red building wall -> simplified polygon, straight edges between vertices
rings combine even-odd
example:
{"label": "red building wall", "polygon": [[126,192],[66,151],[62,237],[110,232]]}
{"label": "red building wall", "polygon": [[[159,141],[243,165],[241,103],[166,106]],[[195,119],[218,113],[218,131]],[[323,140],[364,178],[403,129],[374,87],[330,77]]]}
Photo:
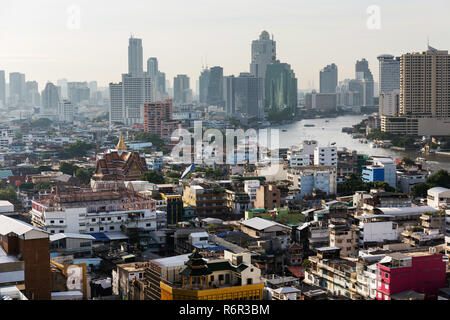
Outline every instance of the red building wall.
{"label": "red building wall", "polygon": [[412,257],[411,263],[411,267],[403,267],[391,268],[379,264],[377,271],[377,281],[378,279],[377,296],[377,300],[385,300],[386,296],[390,299],[391,295],[408,290],[413,290],[420,293],[424,293],[428,298],[436,295],[438,289],[446,286],[446,277],[445,262],[443,262],[441,254],[433,254],[431,255]]}

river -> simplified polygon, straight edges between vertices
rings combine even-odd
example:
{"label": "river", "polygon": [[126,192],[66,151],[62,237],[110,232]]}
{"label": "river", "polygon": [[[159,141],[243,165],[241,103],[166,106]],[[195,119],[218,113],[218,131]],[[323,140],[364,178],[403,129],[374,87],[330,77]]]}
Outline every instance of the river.
{"label": "river", "polygon": [[[320,146],[327,146],[334,142],[339,149],[346,148],[350,150],[355,150],[361,154],[366,154],[370,156],[389,156],[395,158],[409,157],[413,159],[420,157],[425,158],[424,168],[434,170],[444,169],[450,171],[450,156],[438,155],[426,155],[420,154],[416,151],[400,151],[384,148],[372,148],[367,144],[359,142],[359,139],[352,139],[352,135],[342,132],[342,127],[351,127],[368,117],[363,115],[348,115],[335,118],[307,119],[285,125],[271,126],[274,129],[280,129],[280,147],[285,148],[292,146],[299,146],[303,140],[317,140]],[[311,124],[316,125],[313,127],[304,127],[305,124]],[[286,129],[286,132],[281,131]]]}

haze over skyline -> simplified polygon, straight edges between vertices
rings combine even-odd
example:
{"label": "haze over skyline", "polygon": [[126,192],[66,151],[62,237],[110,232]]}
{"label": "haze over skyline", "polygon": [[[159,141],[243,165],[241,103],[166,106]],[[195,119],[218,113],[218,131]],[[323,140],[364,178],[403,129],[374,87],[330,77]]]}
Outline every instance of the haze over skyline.
{"label": "haze over skyline", "polygon": [[[339,81],[348,78],[354,78],[356,60],[366,58],[373,73],[375,81],[379,81],[377,55],[387,53],[395,55],[425,50],[429,35],[431,46],[444,50],[450,49],[450,40],[443,31],[447,28],[446,16],[450,5],[446,0],[386,1],[346,0],[337,5],[335,1],[300,1],[282,0],[261,2],[256,0],[217,2],[198,0],[188,2],[179,0],[166,1],[158,0],[143,1],[132,0],[112,5],[109,1],[101,0],[56,1],[2,0],[2,9],[0,13],[0,71],[25,73],[27,81],[37,80],[42,91],[46,82],[66,78],[70,81],[98,81],[99,85],[105,87],[111,82],[119,82],[121,73],[127,73],[127,60],[128,40],[131,34],[143,40],[144,56],[144,69],[148,58],[157,56],[160,69],[172,83],[174,75],[187,74],[191,80],[190,87],[195,90],[195,83],[206,59],[208,66],[222,65],[225,76],[249,71],[251,47],[251,41],[257,39],[262,30],[267,30],[277,42],[277,59],[291,65],[298,79],[299,89],[319,88],[319,70],[333,62],[339,67]],[[366,24],[370,16],[366,9],[372,5],[378,5],[381,11],[381,29],[369,29]],[[67,9],[76,7],[80,10],[80,28],[69,28],[68,23],[72,14]]]}

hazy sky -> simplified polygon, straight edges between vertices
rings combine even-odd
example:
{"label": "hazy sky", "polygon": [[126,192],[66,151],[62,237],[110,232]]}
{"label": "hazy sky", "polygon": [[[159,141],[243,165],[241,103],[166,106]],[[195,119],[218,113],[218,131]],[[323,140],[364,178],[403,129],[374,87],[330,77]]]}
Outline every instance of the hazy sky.
{"label": "hazy sky", "polygon": [[[66,78],[70,81],[88,81],[97,80],[101,86],[120,81],[122,73],[127,73],[127,55],[128,39],[131,33],[143,40],[145,70],[147,58],[154,56],[158,58],[160,68],[171,81],[176,74],[189,74],[193,90],[201,70],[202,64],[206,57],[209,66],[219,65],[223,67],[225,76],[249,71],[251,43],[264,29],[274,35],[277,45],[277,58],[284,62],[290,63],[296,74],[301,89],[319,85],[319,70],[329,63],[337,63],[339,70],[339,80],[354,77],[354,65],[356,60],[364,57],[368,60],[376,81],[378,77],[378,66],[377,55],[384,53],[398,54],[425,50],[428,36],[431,45],[444,50],[450,49],[449,22],[448,15],[450,4],[449,0],[311,0],[129,0],[125,1],[101,0],[0,0],[0,70],[26,73],[26,80],[39,80],[39,90],[43,89],[48,80],[56,82],[58,78]],[[366,26],[371,16],[366,10],[373,4],[380,8],[380,29],[371,29]],[[80,10],[79,29],[76,16],[70,13]]]}

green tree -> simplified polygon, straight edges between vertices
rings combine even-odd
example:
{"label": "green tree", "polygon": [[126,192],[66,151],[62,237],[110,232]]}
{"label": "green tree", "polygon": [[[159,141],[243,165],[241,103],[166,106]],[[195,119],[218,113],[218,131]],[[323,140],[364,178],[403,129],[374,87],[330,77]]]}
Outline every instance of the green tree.
{"label": "green tree", "polygon": [[87,184],[89,183],[92,176],[92,173],[89,171],[83,168],[78,168],[75,173],[75,175],[82,183]]}
{"label": "green tree", "polygon": [[416,164],[415,161],[408,157],[404,157],[401,162],[402,162],[403,165],[408,166],[414,166]]}
{"label": "green tree", "polygon": [[432,187],[430,184],[426,183],[420,183],[413,185],[411,188],[411,195],[415,197],[420,197],[424,198],[427,197],[427,191]]}
{"label": "green tree", "polygon": [[51,183],[47,181],[41,181],[37,183],[36,183],[34,187],[35,190],[47,190],[51,188]]}
{"label": "green tree", "polygon": [[450,188],[450,176],[448,172],[448,171],[442,169],[435,173],[429,176],[425,181],[433,187],[439,187]]}
{"label": "green tree", "polygon": [[61,152],[61,157],[66,159],[82,157],[86,156],[88,151],[96,147],[92,144],[79,140],[76,141],[76,142],[68,146],[64,147],[62,151]]}
{"label": "green tree", "polygon": [[0,200],[5,200],[10,202],[14,205],[15,209],[15,210],[19,210],[21,208],[21,204],[19,198],[18,200],[17,194],[14,188],[10,186],[8,186],[5,188],[0,189]]}
{"label": "green tree", "polygon": [[79,167],[71,163],[66,162],[62,162],[60,165],[60,169],[59,169],[62,173],[73,176],[73,175],[79,168]]}
{"label": "green tree", "polygon": [[41,118],[33,120],[32,119],[31,126],[33,128],[37,128],[41,129],[50,128],[52,122],[50,119],[46,118]]}
{"label": "green tree", "polygon": [[163,175],[158,172],[154,170],[149,170],[142,175],[142,179],[149,182],[156,184],[161,184],[165,183],[165,180]]}

